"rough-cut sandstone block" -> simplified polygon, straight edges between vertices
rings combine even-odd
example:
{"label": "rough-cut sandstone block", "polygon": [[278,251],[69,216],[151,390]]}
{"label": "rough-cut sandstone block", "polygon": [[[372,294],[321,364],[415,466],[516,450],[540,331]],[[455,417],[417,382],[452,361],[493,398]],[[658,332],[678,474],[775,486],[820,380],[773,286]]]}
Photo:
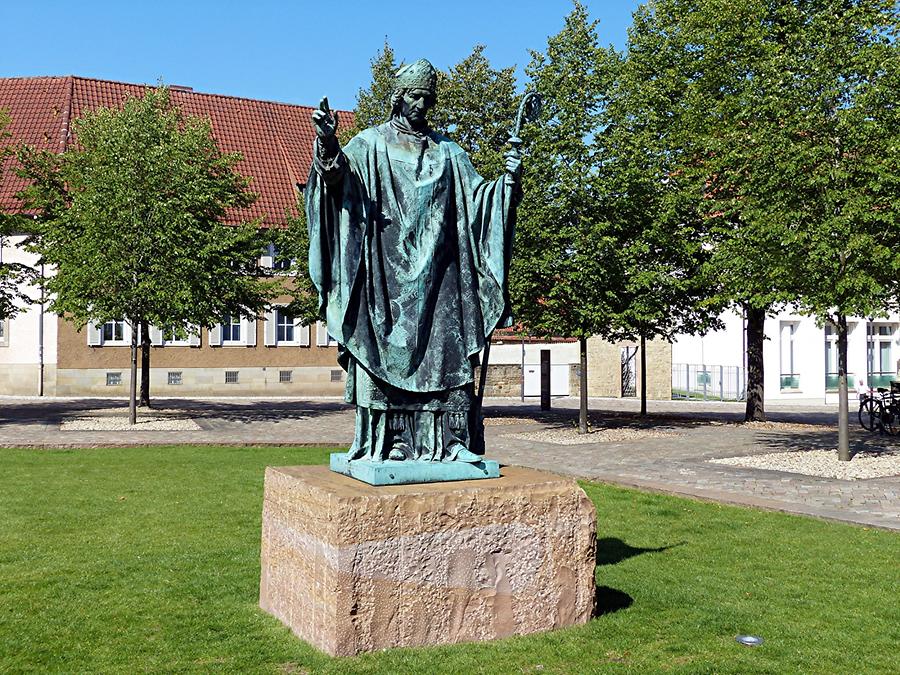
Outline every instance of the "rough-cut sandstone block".
{"label": "rough-cut sandstone block", "polygon": [[593,609],[595,556],[595,511],[592,503],[573,480],[549,473],[517,467],[503,467],[501,478],[475,481],[373,487],[322,467],[298,466],[266,469],[262,533],[260,606],[289,626],[296,635],[332,655],[349,655],[382,648],[488,640],[518,634],[527,634],[587,622]]}

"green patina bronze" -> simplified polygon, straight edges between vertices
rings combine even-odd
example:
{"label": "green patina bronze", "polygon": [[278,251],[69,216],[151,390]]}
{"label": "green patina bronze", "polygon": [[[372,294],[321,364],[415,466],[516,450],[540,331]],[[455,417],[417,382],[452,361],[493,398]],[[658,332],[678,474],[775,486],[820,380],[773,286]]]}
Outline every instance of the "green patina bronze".
{"label": "green patina bronze", "polygon": [[[507,175],[491,182],[480,177],[461,147],[427,127],[427,113],[435,101],[436,73],[429,62],[422,60],[401,68],[396,75],[391,120],[364,131],[340,149],[334,134],[338,124],[325,99],[312,116],[318,133],[306,196],[310,241],[309,270],[320,296],[320,308],[332,336],[339,342],[339,361],[347,372],[346,399],[357,406],[355,440],[347,455],[348,462],[403,464],[404,474],[422,476],[421,480],[445,480],[436,466],[416,472],[414,462],[482,464],[483,427],[474,387],[474,369],[493,329],[510,324],[507,282],[520,163],[515,147],[507,156]],[[489,477],[479,470],[470,477]]]}

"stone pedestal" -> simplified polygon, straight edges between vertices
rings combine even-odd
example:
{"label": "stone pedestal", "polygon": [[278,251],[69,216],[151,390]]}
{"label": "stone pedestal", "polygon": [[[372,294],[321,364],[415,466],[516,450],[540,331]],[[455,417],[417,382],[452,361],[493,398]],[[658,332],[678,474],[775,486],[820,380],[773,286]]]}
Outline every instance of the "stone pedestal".
{"label": "stone pedestal", "polygon": [[545,472],[516,467],[503,467],[501,478],[472,481],[374,487],[321,467],[297,466],[266,469],[262,533],[260,606],[289,626],[296,635],[332,655],[350,655],[383,648],[479,641],[537,632],[587,622],[593,610],[595,555],[595,511],[592,503],[573,480]]}

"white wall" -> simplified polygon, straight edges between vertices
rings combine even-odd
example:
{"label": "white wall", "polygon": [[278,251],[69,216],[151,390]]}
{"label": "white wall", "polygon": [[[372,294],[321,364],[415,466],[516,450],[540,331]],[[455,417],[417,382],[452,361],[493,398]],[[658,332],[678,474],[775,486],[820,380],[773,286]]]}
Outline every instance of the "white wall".
{"label": "white wall", "polygon": [[687,335],[677,336],[672,345],[672,364],[678,364],[729,366],[744,367],[743,342],[743,319],[741,315],[730,310],[720,317],[725,325],[723,330],[713,331],[703,336],[693,336]]}
{"label": "white wall", "polygon": [[[526,343],[524,347],[526,364],[540,364],[540,351],[548,348],[551,352],[551,364],[578,364],[580,359],[578,342],[557,342],[553,343]],[[522,343],[491,344],[490,359],[490,364],[522,364]]]}
{"label": "white wall", "polygon": [[[814,318],[801,315],[789,309],[765,320],[766,340],[764,344],[765,394],[767,400],[787,402],[814,402],[819,403],[836,401],[836,395],[826,390],[826,334],[824,328],[817,326]],[[692,364],[710,366],[744,366],[743,320],[739,314],[729,311],[721,317],[726,326],[723,330],[712,332],[704,336],[679,336],[673,343],[673,364]],[[848,318],[848,374],[854,377],[848,382],[853,392],[858,378],[867,376],[867,319]],[[900,357],[900,316],[894,314],[885,319],[876,319],[873,325],[889,325],[890,336],[877,336],[876,341],[891,341],[891,362],[896,371]],[[793,372],[797,377],[797,387],[782,387],[782,376]],[[793,334],[793,366],[791,366],[788,327],[791,323],[795,326]],[[878,349],[876,348],[876,371],[878,368]]]}
{"label": "white wall", "polygon": [[[0,347],[0,364],[37,364],[39,360],[39,322],[41,314],[39,305],[30,305],[13,318],[8,320],[7,327],[8,346]],[[17,235],[1,239],[0,246],[0,262],[9,263],[22,263],[34,266],[37,262],[37,257],[24,251],[19,246],[26,237]],[[56,364],[57,354],[57,319],[55,315],[45,313],[43,323],[44,363],[48,365]],[[40,298],[36,288],[30,287],[27,294],[34,299]]]}

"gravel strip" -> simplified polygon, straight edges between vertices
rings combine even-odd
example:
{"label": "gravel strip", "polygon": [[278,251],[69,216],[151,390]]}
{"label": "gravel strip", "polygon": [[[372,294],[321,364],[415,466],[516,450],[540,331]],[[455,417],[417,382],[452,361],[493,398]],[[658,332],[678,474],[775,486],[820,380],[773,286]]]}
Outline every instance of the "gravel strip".
{"label": "gravel strip", "polygon": [[649,438],[657,438],[677,435],[671,432],[652,430],[620,428],[612,429],[589,429],[588,434],[579,434],[577,429],[547,429],[533,432],[503,435],[503,437],[529,441],[537,441],[563,445],[573,445],[616,442],[625,442]]}
{"label": "gravel strip", "polygon": [[733,426],[758,430],[787,431],[797,431],[802,432],[811,431],[834,430],[838,428],[838,424],[832,424],[822,425],[802,423],[776,422],[764,421],[766,422],[751,421],[749,422],[732,423]]}
{"label": "gravel strip", "polygon": [[849,462],[840,461],[836,449],[817,450],[813,449],[801,449],[792,451],[749,456],[740,456],[710,460],[711,463],[750,468],[766,469],[817,477],[853,480],[900,476],[900,452],[895,451],[877,452],[857,452]]}
{"label": "gravel strip", "polygon": [[484,422],[485,426],[501,426],[525,424],[541,423],[542,420],[526,417],[485,417]]}
{"label": "gravel strip", "polygon": [[161,416],[139,416],[135,425],[130,425],[128,416],[86,416],[62,422],[60,426],[60,431],[194,431],[202,429],[192,418],[176,418]]}

